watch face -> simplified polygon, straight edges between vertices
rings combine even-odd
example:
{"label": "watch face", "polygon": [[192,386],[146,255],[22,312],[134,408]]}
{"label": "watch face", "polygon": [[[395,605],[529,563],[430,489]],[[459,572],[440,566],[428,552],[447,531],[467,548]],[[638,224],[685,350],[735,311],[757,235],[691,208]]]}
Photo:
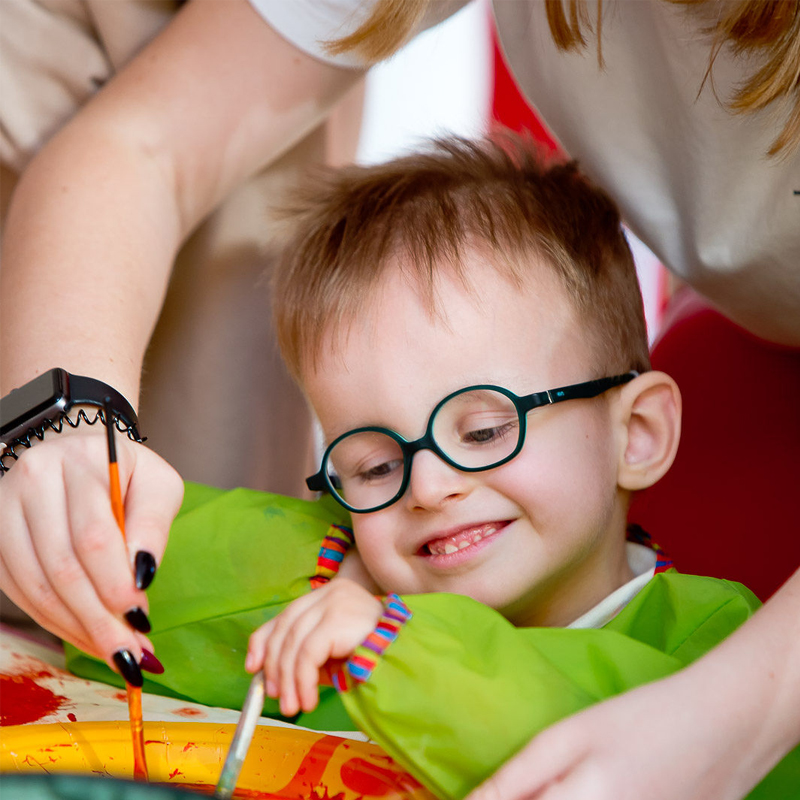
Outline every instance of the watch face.
{"label": "watch face", "polygon": [[6,443],[23,434],[26,430],[39,424],[46,419],[53,419],[66,408],[69,398],[68,374],[62,369],[55,368],[39,376],[25,385],[14,390],[0,400],[0,440]]}

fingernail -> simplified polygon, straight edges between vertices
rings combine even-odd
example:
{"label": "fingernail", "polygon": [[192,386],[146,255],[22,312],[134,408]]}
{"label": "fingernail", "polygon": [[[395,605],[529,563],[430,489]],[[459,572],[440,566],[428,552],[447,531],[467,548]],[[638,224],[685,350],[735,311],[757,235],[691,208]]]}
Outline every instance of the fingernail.
{"label": "fingernail", "polygon": [[128,623],[133,629],[143,633],[149,633],[151,630],[151,624],[144,610],[140,607],[134,607],[124,614],[124,616]]}
{"label": "fingernail", "polygon": [[142,650],[142,658],[140,664],[140,668],[145,671],[155,674],[163,674],[165,670],[164,666],[152,652],[144,648]]}
{"label": "fingernail", "polygon": [[139,666],[130,651],[126,649],[121,649],[113,654],[112,658],[118,670],[127,683],[135,687],[141,687],[143,684],[143,678]]}
{"label": "fingernail", "polygon": [[156,570],[156,562],[154,556],[147,551],[140,550],[136,553],[135,560],[135,584],[137,589],[142,590],[147,589],[153,581]]}

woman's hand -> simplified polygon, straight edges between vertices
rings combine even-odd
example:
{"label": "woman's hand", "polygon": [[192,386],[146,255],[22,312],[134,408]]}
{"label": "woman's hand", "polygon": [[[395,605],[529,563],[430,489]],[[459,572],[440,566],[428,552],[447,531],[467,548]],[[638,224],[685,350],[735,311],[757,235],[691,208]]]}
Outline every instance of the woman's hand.
{"label": "woman's hand", "polygon": [[320,671],[329,659],[343,659],[350,656],[375,628],[383,613],[382,603],[360,585],[346,578],[337,577],[324,586],[296,600],[279,615],[262,626],[251,635],[245,667],[251,673],[263,668],[269,697],[280,697],[280,710],[284,716],[293,716],[300,711],[309,712],[317,706]]}
{"label": "woman's hand", "polygon": [[[153,570],[162,557],[170,526],[182,502],[183,484],[177,473],[163,460],[147,448],[118,435],[117,444],[121,491],[125,509],[126,540],[122,536],[111,509],[106,435],[103,426],[83,427],[47,435],[44,441],[23,452],[0,482],[0,585],[10,598],[42,626],[86,651],[105,660],[115,669],[114,654],[127,650],[138,664],[144,647],[153,650],[146,637],[132,628],[124,616],[137,607],[146,615],[148,602],[143,589],[152,580]],[[148,627],[136,611],[129,617],[141,628]],[[141,588],[136,588],[137,571]]]}
{"label": "woman's hand", "polygon": [[635,800],[646,797],[650,800],[741,800],[800,739],[800,612],[800,574],[799,570],[770,601],[736,632],[702,658],[679,673],[602,702],[556,724],[538,735],[490,778],[468,796],[467,800]]}

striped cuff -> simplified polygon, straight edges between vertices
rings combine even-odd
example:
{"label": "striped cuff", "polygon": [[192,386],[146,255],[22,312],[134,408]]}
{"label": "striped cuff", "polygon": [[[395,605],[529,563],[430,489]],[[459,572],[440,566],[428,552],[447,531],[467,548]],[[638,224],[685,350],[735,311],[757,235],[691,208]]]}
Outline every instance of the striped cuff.
{"label": "striped cuff", "polygon": [[316,589],[328,583],[338,572],[347,552],[354,542],[352,530],[344,526],[332,524],[322,542],[318,556],[315,574],[309,580],[312,589]]}
{"label": "striped cuff", "polygon": [[332,682],[337,691],[342,692],[348,691],[354,684],[362,683],[368,680],[383,653],[397,637],[400,630],[412,618],[412,613],[397,594],[390,594],[381,599],[384,606],[384,611],[375,629],[354,652],[348,661],[332,675]]}

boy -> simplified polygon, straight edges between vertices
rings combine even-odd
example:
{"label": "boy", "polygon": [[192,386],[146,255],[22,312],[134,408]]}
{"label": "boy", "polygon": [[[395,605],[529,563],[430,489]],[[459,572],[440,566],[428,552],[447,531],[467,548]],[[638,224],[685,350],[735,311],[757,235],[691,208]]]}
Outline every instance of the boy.
{"label": "boy", "polygon": [[[344,170],[297,204],[297,229],[275,281],[276,315],[282,352],[321,421],[327,444],[320,472],[308,481],[310,488],[325,489],[351,514],[358,557],[373,583],[341,576],[295,602],[251,636],[247,670],[264,669],[270,696],[279,697],[283,714],[312,711],[316,703],[319,671],[330,659],[350,659],[332,678],[356,723],[442,796],[461,796],[549,722],[622,689],[667,674],[699,656],[736,627],[755,607],[748,591],[729,583],[668,573],[654,551],[624,541],[630,494],[655,483],[670,467],[678,447],[681,397],[667,374],[650,372],[641,301],[632,260],[613,204],[567,164],[544,169],[524,147],[441,142],[435,151],[374,168]],[[381,603],[371,592],[393,593]],[[783,796],[776,783],[768,796]]]}
{"label": "boy", "polygon": [[[272,527],[267,573],[254,567],[255,552],[268,549],[249,535],[250,558],[222,527],[243,528],[225,495],[206,504],[215,509],[208,544],[221,540],[234,582],[267,581],[259,602],[240,602],[239,630],[256,616],[282,611],[252,634],[245,667],[265,671],[269,695],[280,698],[280,713],[322,728],[315,710],[320,673],[329,674],[354,722],[441,797],[462,797],[548,724],[608,696],[676,671],[709,650],[751,614],[757,603],[745,588],[722,581],[679,575],[650,547],[625,541],[629,495],[656,482],[672,464],[679,440],[680,396],[669,376],[649,370],[646,334],[634,266],[613,204],[568,164],[544,168],[522,147],[448,141],[433,151],[377,167],[337,172],[298,199],[293,237],[275,281],[276,315],[282,352],[320,419],[327,443],[320,471],[308,481],[351,512],[356,551],[345,527],[330,527],[312,575],[308,547],[319,549],[319,529],[305,534],[295,520],[282,543],[281,514],[300,510],[258,506]],[[166,559],[159,576],[182,601],[150,599],[160,655],[190,627],[186,586],[170,576]],[[208,631],[205,640],[162,655],[169,676],[188,657],[200,658],[208,681],[221,683],[215,661],[223,645]],[[229,611],[217,553],[198,595],[233,634]],[[756,796],[789,797],[800,769],[790,756],[761,785]],[[169,689],[204,702],[221,702],[190,679]],[[187,522],[203,508],[190,493],[182,518]],[[174,529],[169,543],[173,554],[181,539]]]}

